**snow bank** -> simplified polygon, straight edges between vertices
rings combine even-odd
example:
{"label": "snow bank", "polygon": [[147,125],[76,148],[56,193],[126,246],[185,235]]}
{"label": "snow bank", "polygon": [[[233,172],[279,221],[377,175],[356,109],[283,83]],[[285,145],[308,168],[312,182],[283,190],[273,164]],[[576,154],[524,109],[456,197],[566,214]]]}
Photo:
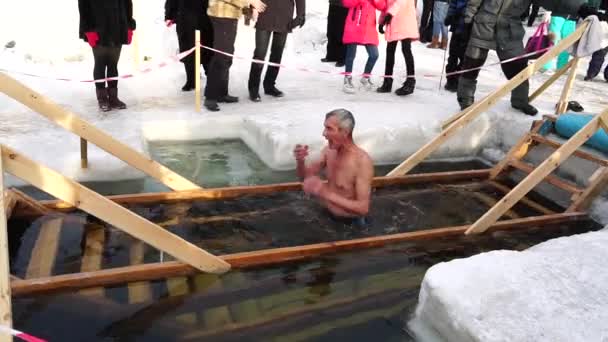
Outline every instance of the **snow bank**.
{"label": "snow bank", "polygon": [[428,270],[423,281],[415,317],[408,326],[419,335],[421,340],[442,341],[552,341],[608,341],[608,286],[608,274],[605,270],[604,261],[608,259],[608,232],[601,231],[552,240],[535,246],[523,252],[509,251],[495,251],[435,265]]}

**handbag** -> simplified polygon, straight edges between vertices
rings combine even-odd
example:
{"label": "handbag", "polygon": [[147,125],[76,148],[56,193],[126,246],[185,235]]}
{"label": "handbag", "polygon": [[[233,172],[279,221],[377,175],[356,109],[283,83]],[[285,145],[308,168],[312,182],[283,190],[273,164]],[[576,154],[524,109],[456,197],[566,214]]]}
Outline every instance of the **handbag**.
{"label": "handbag", "polygon": [[538,27],[534,34],[529,38],[526,44],[525,49],[526,54],[536,52],[538,52],[529,56],[528,59],[537,59],[549,50],[545,50],[555,45],[547,32],[547,22],[542,22]]}

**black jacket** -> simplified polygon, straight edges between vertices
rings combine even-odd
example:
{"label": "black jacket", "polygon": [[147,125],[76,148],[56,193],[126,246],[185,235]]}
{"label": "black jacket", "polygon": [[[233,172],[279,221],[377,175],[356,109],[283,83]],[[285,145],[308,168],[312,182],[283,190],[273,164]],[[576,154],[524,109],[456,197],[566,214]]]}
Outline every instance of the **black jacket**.
{"label": "black jacket", "polygon": [[305,0],[265,0],[267,7],[265,11],[259,14],[255,28],[261,30],[277,32],[290,32],[289,25],[294,17],[294,4],[296,9],[296,16],[305,16]]}
{"label": "black jacket", "polygon": [[102,46],[119,46],[123,44],[127,44],[127,33],[128,29],[135,30],[137,22],[133,19],[132,0],[78,0],[78,4],[80,16],[79,36],[86,41],[85,32],[96,32],[99,36],[98,44]]}
{"label": "black jacket", "polygon": [[183,25],[187,26],[194,25],[193,29],[201,29],[200,24],[203,20],[208,20],[207,12],[208,4],[208,0],[166,0],[165,5],[165,20],[173,20],[178,26]]}

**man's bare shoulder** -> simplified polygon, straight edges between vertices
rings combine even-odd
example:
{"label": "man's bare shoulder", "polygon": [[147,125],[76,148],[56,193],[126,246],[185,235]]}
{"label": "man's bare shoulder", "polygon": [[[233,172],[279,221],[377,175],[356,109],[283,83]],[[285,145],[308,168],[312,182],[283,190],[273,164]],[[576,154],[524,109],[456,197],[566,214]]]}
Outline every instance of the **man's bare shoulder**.
{"label": "man's bare shoulder", "polygon": [[357,146],[357,152],[356,156],[357,162],[358,163],[360,167],[367,168],[372,167],[373,169],[373,161],[369,154],[366,151],[361,148]]}

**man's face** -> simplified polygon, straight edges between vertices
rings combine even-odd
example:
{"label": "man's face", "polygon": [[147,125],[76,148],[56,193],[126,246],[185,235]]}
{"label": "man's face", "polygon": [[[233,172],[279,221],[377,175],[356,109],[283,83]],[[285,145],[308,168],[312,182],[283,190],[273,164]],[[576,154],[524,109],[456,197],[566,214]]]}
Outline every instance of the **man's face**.
{"label": "man's face", "polygon": [[347,139],[348,135],[346,132],[341,129],[338,119],[334,115],[325,120],[324,127],[323,136],[327,139],[329,148],[333,149],[337,149],[345,143]]}

